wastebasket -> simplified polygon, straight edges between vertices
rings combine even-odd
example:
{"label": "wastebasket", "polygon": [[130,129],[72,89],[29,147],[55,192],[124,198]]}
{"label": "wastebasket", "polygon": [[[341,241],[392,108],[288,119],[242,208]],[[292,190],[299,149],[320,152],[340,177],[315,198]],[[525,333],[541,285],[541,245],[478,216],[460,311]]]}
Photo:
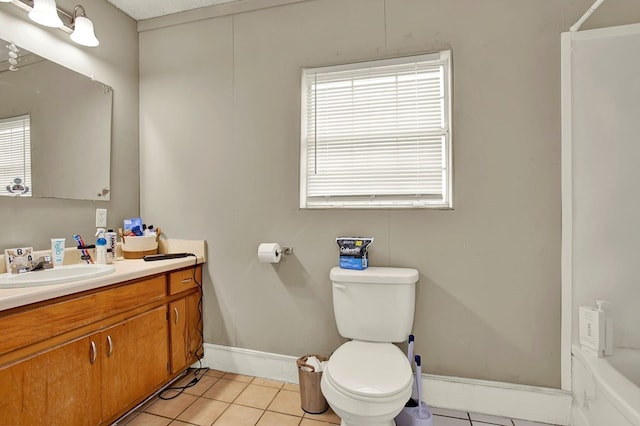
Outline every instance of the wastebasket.
{"label": "wastebasket", "polygon": [[319,414],[328,410],[329,406],[321,391],[321,385],[322,371],[315,371],[314,367],[306,363],[309,357],[314,356],[320,361],[327,361],[329,358],[319,355],[307,355],[297,359],[301,404],[301,408],[306,412],[312,414]]}

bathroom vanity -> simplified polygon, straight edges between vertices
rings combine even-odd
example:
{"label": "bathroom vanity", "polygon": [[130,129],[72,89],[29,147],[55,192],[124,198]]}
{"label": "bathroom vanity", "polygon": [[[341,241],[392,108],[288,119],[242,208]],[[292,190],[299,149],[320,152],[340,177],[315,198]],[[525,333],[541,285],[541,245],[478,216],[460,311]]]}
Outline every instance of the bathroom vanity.
{"label": "bathroom vanity", "polygon": [[110,424],[172,380],[199,358],[202,340],[201,297],[202,267],[192,257],[156,262],[129,260],[115,262],[116,271],[108,275],[75,282],[34,288],[0,290],[0,424],[22,425],[51,424],[86,425]]}

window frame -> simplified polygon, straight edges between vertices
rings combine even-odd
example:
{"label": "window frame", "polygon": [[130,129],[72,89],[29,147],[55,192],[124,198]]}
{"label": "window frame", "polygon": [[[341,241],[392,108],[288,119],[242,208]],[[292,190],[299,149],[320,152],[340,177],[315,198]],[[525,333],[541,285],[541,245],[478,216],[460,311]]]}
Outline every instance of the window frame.
{"label": "window frame", "polygon": [[[33,193],[32,186],[32,178],[31,127],[31,114],[27,113],[14,116],[0,118],[0,124],[9,123],[9,127],[16,129],[22,128],[23,135],[20,141],[22,145],[22,151],[21,164],[23,176],[10,176],[0,172],[0,196],[15,197],[19,196],[26,197],[31,197]],[[15,178],[21,178],[23,187],[27,189],[25,193],[10,193],[7,187],[13,184]],[[10,156],[0,152],[0,157],[5,157],[15,161],[20,159],[17,155]],[[8,141],[13,138],[7,137]],[[12,122],[15,125],[11,126]],[[12,166],[7,165],[8,168]]]}
{"label": "window frame", "polygon": [[[415,55],[321,67],[303,68],[301,74],[301,112],[299,182],[299,208],[304,209],[329,209],[333,208],[354,209],[404,209],[408,208],[447,209],[453,209],[452,132],[451,120],[452,114],[452,81],[451,50],[445,50],[434,53]],[[443,82],[442,81],[444,126],[441,127],[443,139],[441,151],[442,159],[442,195],[437,198],[432,194],[423,194],[413,197],[399,194],[391,195],[373,194],[369,196],[348,196],[344,197],[333,195],[321,198],[309,196],[307,184],[308,178],[308,147],[312,145],[308,142],[307,101],[308,77],[316,74],[368,69],[392,65],[418,63],[422,62],[442,66]]]}

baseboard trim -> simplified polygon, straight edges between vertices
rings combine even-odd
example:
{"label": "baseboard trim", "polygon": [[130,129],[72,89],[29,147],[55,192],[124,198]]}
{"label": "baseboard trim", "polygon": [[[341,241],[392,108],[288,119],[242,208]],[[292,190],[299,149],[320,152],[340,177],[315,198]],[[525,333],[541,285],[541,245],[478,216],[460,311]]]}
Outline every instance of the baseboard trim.
{"label": "baseboard trim", "polygon": [[423,389],[425,389],[425,401],[431,406],[492,415],[496,416],[527,420],[558,425],[569,425],[571,421],[571,410],[572,396],[570,392],[564,390],[499,382],[454,377],[423,374]]}
{"label": "baseboard trim", "polygon": [[296,361],[297,357],[283,355],[252,350],[205,343],[203,365],[212,369],[241,374],[260,377],[290,383],[298,383],[298,377]]}
{"label": "baseboard trim", "polygon": [[[431,406],[527,420],[560,425],[570,425],[572,394],[563,390],[473,379],[423,374],[422,379],[425,392],[424,400]],[[213,369],[298,384],[296,357],[239,348],[209,344],[205,344],[205,354],[202,365]]]}

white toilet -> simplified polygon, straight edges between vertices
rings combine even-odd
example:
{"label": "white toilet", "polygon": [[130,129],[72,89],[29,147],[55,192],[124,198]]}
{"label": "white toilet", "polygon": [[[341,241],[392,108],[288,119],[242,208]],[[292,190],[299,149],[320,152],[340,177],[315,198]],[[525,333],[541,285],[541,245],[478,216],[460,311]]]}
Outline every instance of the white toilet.
{"label": "white toilet", "polygon": [[408,268],[373,267],[360,271],[333,267],[331,273],[334,312],[339,334],[352,340],[340,346],[331,356],[322,374],[321,391],[334,412],[341,417],[343,426],[395,426],[394,419],[410,398],[412,387],[413,375],[405,354],[391,342],[401,342],[406,340],[412,329],[415,306],[415,287],[419,274],[417,270]]}

